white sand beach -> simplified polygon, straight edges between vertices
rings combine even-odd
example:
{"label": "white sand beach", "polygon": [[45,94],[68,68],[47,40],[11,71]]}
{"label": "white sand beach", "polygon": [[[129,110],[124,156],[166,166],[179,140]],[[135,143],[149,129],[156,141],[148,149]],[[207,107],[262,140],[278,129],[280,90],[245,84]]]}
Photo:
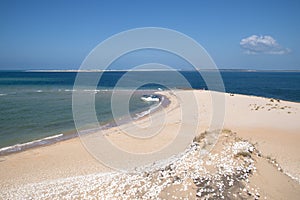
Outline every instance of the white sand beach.
{"label": "white sand beach", "polygon": [[[182,108],[191,96],[195,97],[197,105],[192,104],[184,106],[191,114],[191,119],[197,119],[192,115],[197,112],[200,116],[196,130],[192,124],[185,126],[185,132],[191,132],[196,131],[197,138],[188,144],[182,143],[187,146],[184,151],[169,158],[161,159],[143,170],[139,170],[126,172],[114,171],[100,162],[88,152],[79,138],[75,138],[47,146],[40,147],[0,157],[0,199],[85,199],[89,198],[112,199],[185,199],[206,199],[210,197],[214,199],[297,199],[300,195],[300,122],[300,104],[291,102],[266,98],[234,94],[223,94],[215,92],[196,90],[179,90],[174,94],[167,91],[159,92],[170,100],[169,106],[151,114],[153,127],[147,128],[149,122],[149,115],[133,122],[141,127],[141,134],[147,135],[153,131],[159,130],[160,134],[144,141],[132,139],[122,132],[131,128],[130,124],[125,124],[120,127],[114,127],[101,132],[104,137],[128,152],[143,153],[154,151],[173,141],[176,137],[182,121]],[[214,107],[211,99],[213,95],[224,97],[224,105],[218,105]],[[210,124],[215,117],[221,119],[223,131],[214,130],[216,124]],[[163,122],[158,120],[161,116],[165,117]],[[225,107],[224,113],[220,110]],[[117,158],[111,155],[112,160]],[[216,137],[220,138],[214,143]]]}

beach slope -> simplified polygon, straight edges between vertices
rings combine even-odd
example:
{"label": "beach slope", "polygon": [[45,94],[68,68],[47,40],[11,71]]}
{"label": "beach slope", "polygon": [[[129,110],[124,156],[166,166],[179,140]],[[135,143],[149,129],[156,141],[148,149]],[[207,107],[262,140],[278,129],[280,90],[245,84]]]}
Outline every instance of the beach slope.
{"label": "beach slope", "polygon": [[[164,113],[166,122],[160,138],[152,144],[148,144],[146,149],[139,141],[129,140],[117,126],[103,131],[104,137],[117,144],[128,151],[150,151],[174,139],[176,131],[180,126],[181,118],[182,98],[193,95],[197,102],[196,110],[200,116],[195,140],[189,144],[183,152],[158,162],[143,170],[127,172],[114,172],[96,159],[86,151],[79,138],[75,138],[47,146],[31,149],[21,152],[0,157],[0,199],[19,199],[32,197],[36,199],[71,198],[85,198],[95,195],[102,198],[117,198],[119,194],[126,199],[136,198],[146,199],[153,198],[172,199],[176,197],[189,198],[201,198],[254,199],[297,199],[300,194],[300,150],[299,146],[300,136],[300,123],[300,104],[296,103],[266,98],[233,94],[223,94],[215,92],[196,90],[180,90],[176,94],[165,91],[160,93],[170,100],[169,106],[151,114],[154,118]],[[211,97],[215,95],[223,95],[224,100],[220,108],[224,107],[224,113],[216,111]],[[223,121],[222,131],[214,130],[214,116],[219,114]],[[149,115],[134,122],[146,129]],[[210,137],[220,139],[210,141]]]}

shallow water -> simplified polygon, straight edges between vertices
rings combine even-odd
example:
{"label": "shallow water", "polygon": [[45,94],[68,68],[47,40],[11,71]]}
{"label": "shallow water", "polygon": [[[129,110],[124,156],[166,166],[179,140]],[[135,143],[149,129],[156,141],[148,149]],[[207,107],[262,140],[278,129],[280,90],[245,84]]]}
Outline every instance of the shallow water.
{"label": "shallow water", "polygon": [[[72,109],[72,94],[74,81],[76,77],[76,72],[42,72],[0,71],[0,148],[31,141],[68,132],[74,133],[75,126],[74,125]],[[300,102],[300,72],[221,72],[225,87],[225,92],[260,96]],[[146,111],[157,102],[146,102],[141,100],[142,95],[146,93],[149,94],[160,88],[164,88],[162,85],[168,85],[169,88],[185,88],[208,89],[198,72],[180,72],[187,79],[190,86],[180,81],[174,76],[175,72],[137,72],[130,74],[129,79],[121,90],[125,94],[131,90],[134,85],[142,83],[143,80],[150,80],[155,77],[155,80],[159,80],[161,85],[154,83],[150,83],[139,88],[142,92],[136,92],[132,97],[130,101],[129,111],[135,115]],[[126,72],[108,72],[103,74],[96,90],[87,88],[81,91],[87,95],[95,94],[95,107],[98,119],[101,125],[106,124],[113,121],[111,109],[111,90]],[[201,76],[214,77],[214,72],[201,72]],[[86,76],[91,77],[99,76],[100,73],[85,73]],[[120,117],[127,113],[119,113]],[[122,103],[122,98],[118,100]]]}

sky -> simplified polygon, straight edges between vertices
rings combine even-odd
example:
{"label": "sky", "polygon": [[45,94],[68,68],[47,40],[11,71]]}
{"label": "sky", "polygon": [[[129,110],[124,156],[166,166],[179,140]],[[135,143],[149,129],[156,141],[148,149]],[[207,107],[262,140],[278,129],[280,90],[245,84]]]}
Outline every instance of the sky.
{"label": "sky", "polygon": [[[85,1],[43,0],[31,1],[0,0],[0,70],[31,69],[78,69],[88,53],[101,42],[113,35],[129,29],[144,27],[161,27],[176,30],[189,36],[203,46],[220,69],[296,70],[300,70],[300,1],[255,0],[251,1],[232,0],[224,1],[209,0],[205,1],[126,1]],[[128,60],[137,59],[147,62],[152,60],[141,58],[145,57],[145,53],[132,56],[128,59],[122,59],[118,66],[125,69],[128,64]],[[165,59],[172,59],[172,56],[161,56]]]}

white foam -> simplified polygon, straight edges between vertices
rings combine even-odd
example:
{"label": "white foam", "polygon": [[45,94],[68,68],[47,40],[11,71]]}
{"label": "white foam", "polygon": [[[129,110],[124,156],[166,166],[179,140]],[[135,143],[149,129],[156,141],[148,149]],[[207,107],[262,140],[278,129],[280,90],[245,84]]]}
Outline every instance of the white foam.
{"label": "white foam", "polygon": [[66,89],[63,91],[68,92],[75,92],[77,90],[71,89]]}
{"label": "white foam", "polygon": [[38,140],[34,140],[30,142],[19,144],[14,145],[12,146],[4,147],[0,149],[0,153],[3,153],[14,152],[22,150],[24,147],[33,146],[37,144],[43,144],[48,143],[46,142],[54,139],[57,139],[63,136],[63,134],[57,134],[57,135],[46,137]]}
{"label": "white foam", "polygon": [[134,119],[137,119],[145,116],[156,110],[159,106],[161,106],[162,103],[164,99],[164,98],[163,96],[161,101],[159,101],[159,103],[151,107],[147,110],[143,112],[136,114],[137,117]]}
{"label": "white foam", "polygon": [[152,95],[148,95],[150,96],[145,96],[141,97],[141,100],[148,102],[159,102],[160,100],[160,98]]}
{"label": "white foam", "polygon": [[8,94],[0,93],[0,96],[6,96]]}
{"label": "white foam", "polygon": [[85,89],[84,92],[89,92],[94,93],[97,94],[95,93],[101,92],[101,90],[95,89],[96,90],[91,90]]}

